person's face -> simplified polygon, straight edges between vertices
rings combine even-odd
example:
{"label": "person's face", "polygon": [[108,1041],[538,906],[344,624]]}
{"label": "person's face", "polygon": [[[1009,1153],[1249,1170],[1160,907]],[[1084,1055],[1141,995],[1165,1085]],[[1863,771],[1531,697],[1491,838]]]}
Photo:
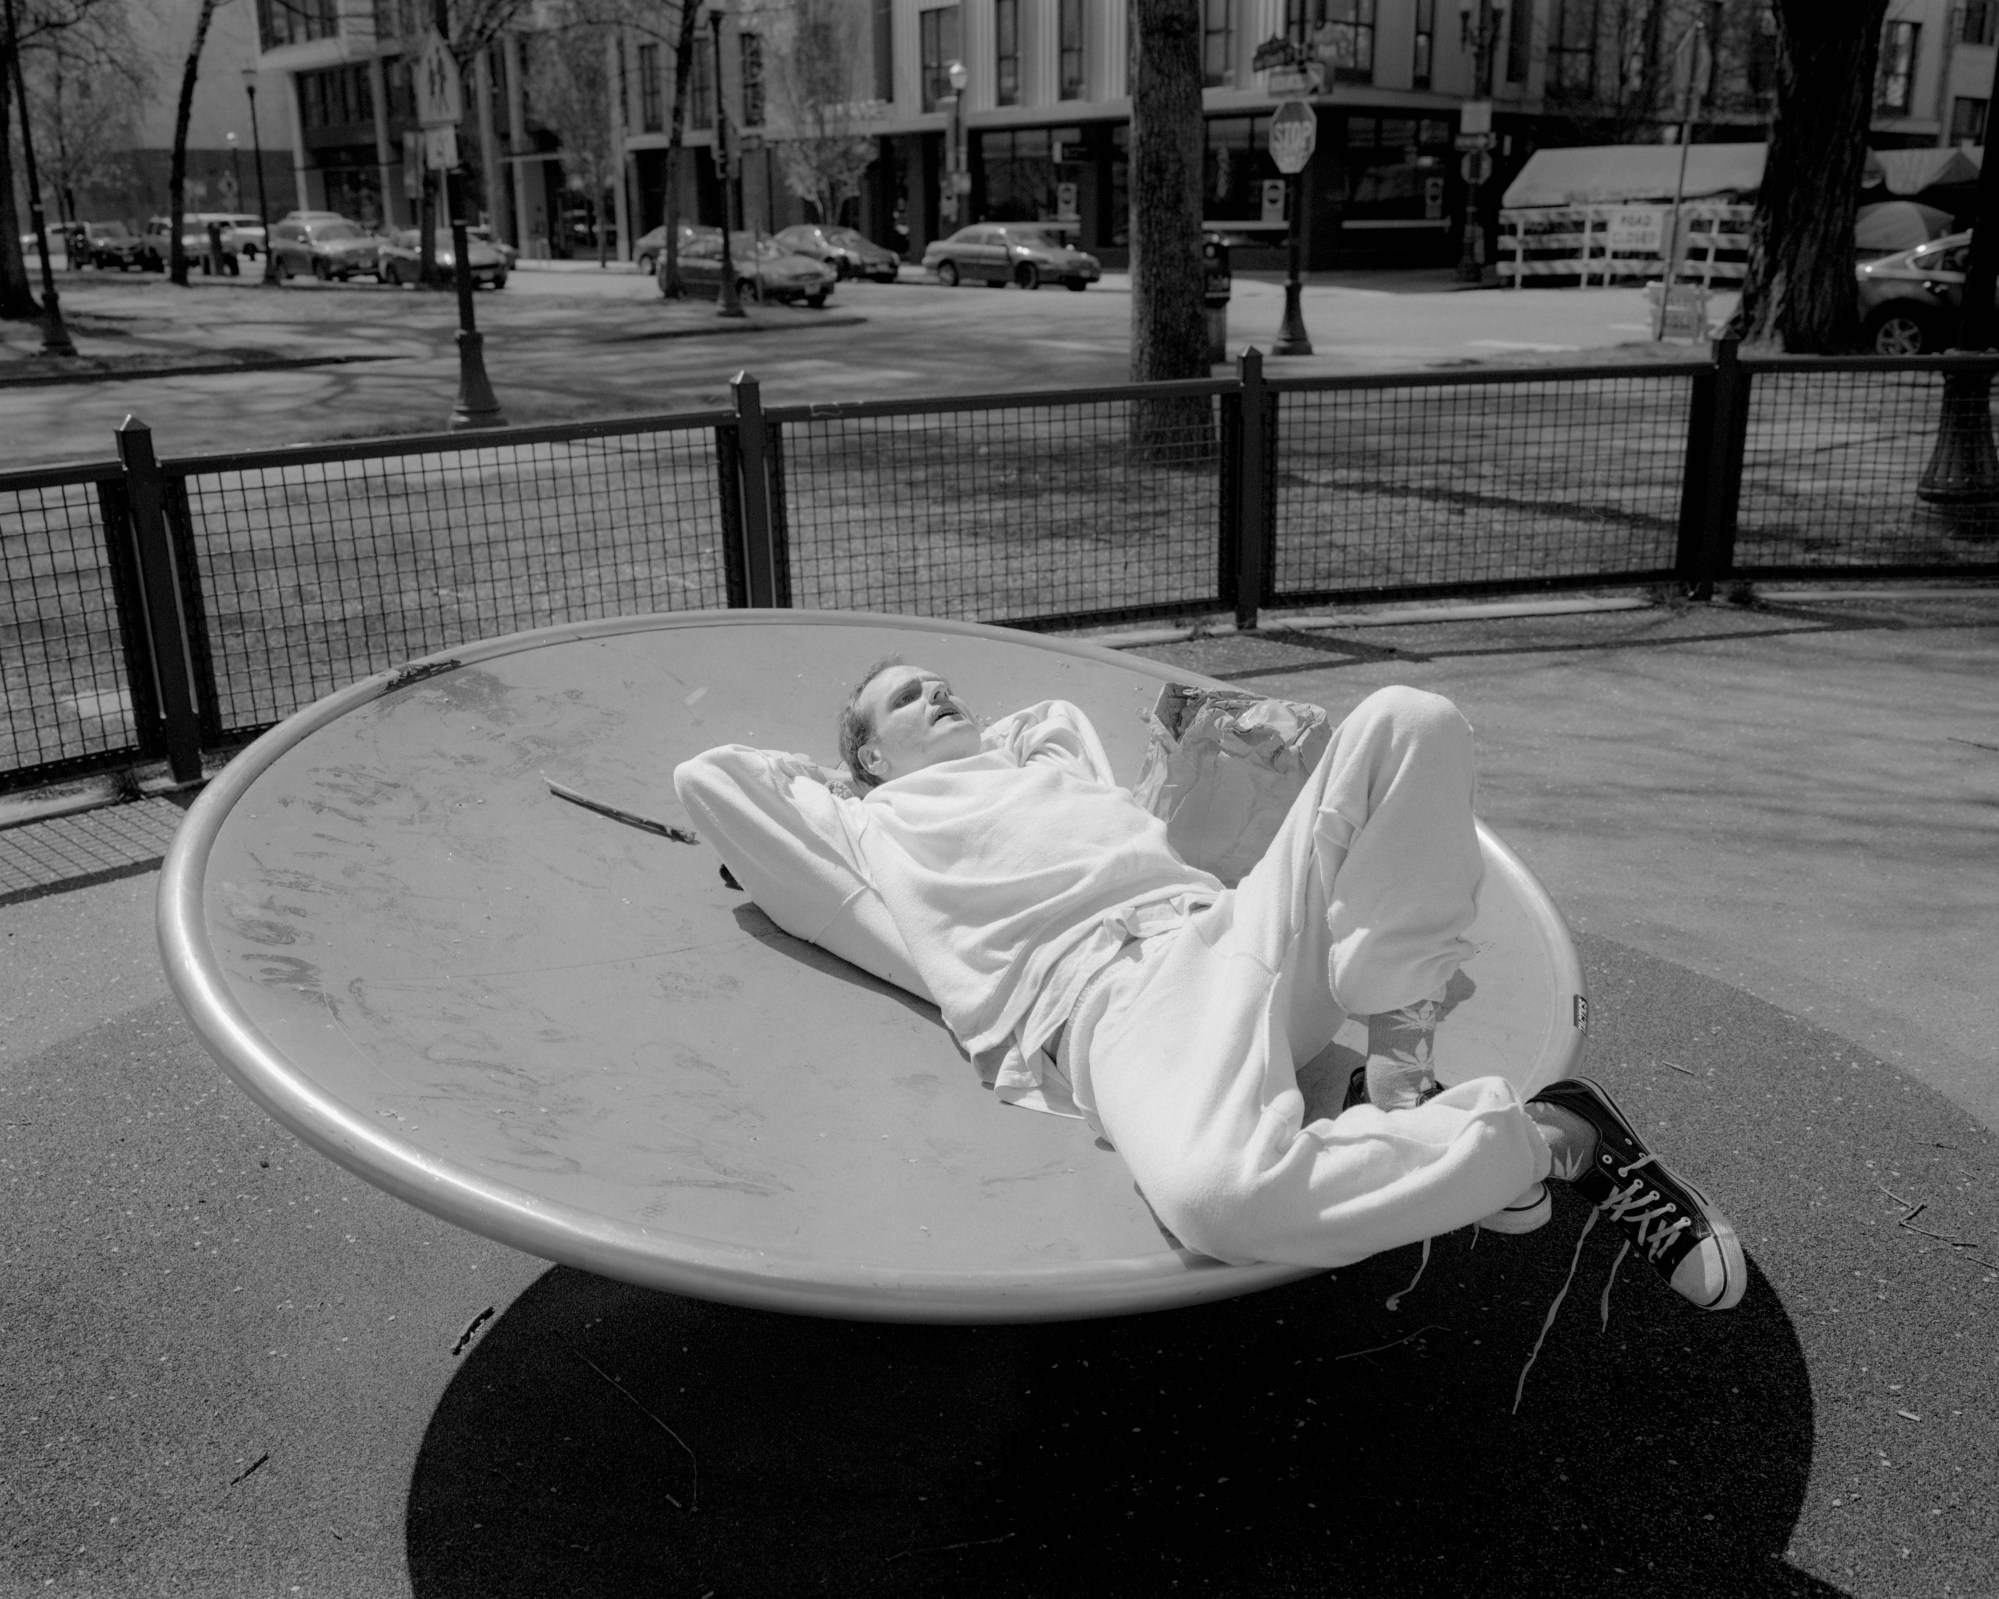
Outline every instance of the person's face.
{"label": "person's face", "polygon": [[959,759],[980,753],[980,729],[969,712],[940,675],[914,666],[896,665],[878,674],[865,688],[858,703],[874,729],[874,736],[862,747],[860,757],[870,774],[883,782],[946,761]]}

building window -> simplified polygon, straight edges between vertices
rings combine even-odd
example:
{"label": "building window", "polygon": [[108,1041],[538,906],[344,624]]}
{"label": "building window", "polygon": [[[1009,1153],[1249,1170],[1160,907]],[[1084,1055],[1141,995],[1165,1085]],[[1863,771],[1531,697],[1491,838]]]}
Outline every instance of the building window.
{"label": "building window", "polygon": [[263,48],[269,50],[292,44],[337,36],[338,28],[337,0],[258,0],[257,9]]}
{"label": "building window", "polygon": [[873,0],[872,21],[874,88],[875,98],[887,103],[893,103],[896,93],[894,79],[894,24],[892,0]]}
{"label": "building window", "polygon": [[686,126],[697,128],[712,128],[715,120],[716,102],[714,79],[714,55],[711,48],[697,44],[693,54],[689,81]]}
{"label": "building window", "polygon": [[1435,19],[1435,0],[1416,0],[1416,10],[1412,75],[1412,88],[1427,89],[1431,87],[1434,65]]}
{"label": "building window", "polygon": [[1053,219],[1057,215],[1056,172],[1053,156],[1055,143],[1079,139],[1080,129],[1034,129],[987,131],[978,137],[972,163],[982,176],[983,219],[995,222],[1030,222]]}
{"label": "building window", "polygon": [[1235,79],[1235,0],[1204,0],[1203,39],[1203,84],[1208,87],[1233,85]]}
{"label": "building window", "polygon": [[373,98],[368,70],[364,64],[297,74],[302,126],[308,134],[338,127],[343,129],[372,124],[374,115]]}
{"label": "building window", "polygon": [[664,125],[662,81],[659,44],[648,43],[637,46],[637,65],[641,128],[645,132],[660,132]]}
{"label": "building window", "polygon": [[382,41],[419,39],[430,25],[433,13],[428,5],[420,5],[417,0],[374,0],[374,22],[377,39]]}
{"label": "building window", "polygon": [[1313,57],[1325,66],[1329,77],[1336,82],[1371,83],[1373,78],[1376,0],[1286,0],[1286,33],[1292,40],[1309,45]]}
{"label": "building window", "polygon": [[1019,0],[993,0],[995,39],[995,103],[1002,106],[1019,104],[1020,93]]}
{"label": "building window", "polygon": [[1963,0],[1958,12],[1959,26],[1958,38],[1961,43],[1984,46],[1995,42],[1995,23],[1999,23],[1999,0]]}
{"label": "building window", "polygon": [[1984,143],[1989,101],[1984,98],[1957,97],[1953,100],[1950,131],[1950,142],[1961,145],[1980,145]]}
{"label": "building window", "polygon": [[1506,64],[1506,78],[1509,83],[1524,83],[1527,77],[1531,52],[1533,17],[1533,0],[1513,0],[1508,18]]}
{"label": "building window", "polygon": [[765,82],[761,35],[753,32],[739,33],[741,56],[741,94],[743,123],[746,127],[761,128],[765,121]]}
{"label": "building window", "polygon": [[1919,23],[1896,21],[1887,24],[1883,38],[1876,98],[1877,110],[1891,114],[1907,114],[1911,108],[1919,29]]}
{"label": "building window", "polygon": [[1335,195],[1343,199],[1343,216],[1350,220],[1412,221],[1440,216],[1446,169],[1453,163],[1451,124],[1443,120],[1358,115],[1346,118],[1344,162],[1328,180]]}
{"label": "building window", "polygon": [[919,12],[919,36],[922,85],[921,108],[926,112],[937,110],[938,102],[952,93],[948,75],[949,66],[960,58],[959,9],[958,5],[946,5]]}
{"label": "building window", "polygon": [[1084,0],[1059,0],[1058,28],[1059,32],[1058,50],[1059,98],[1066,100],[1087,98],[1085,70],[1084,23]]}
{"label": "building window", "polygon": [[1554,0],[1546,50],[1547,64],[1546,93],[1553,100],[1590,100],[1595,94],[1594,74],[1596,62],[1597,0]]}

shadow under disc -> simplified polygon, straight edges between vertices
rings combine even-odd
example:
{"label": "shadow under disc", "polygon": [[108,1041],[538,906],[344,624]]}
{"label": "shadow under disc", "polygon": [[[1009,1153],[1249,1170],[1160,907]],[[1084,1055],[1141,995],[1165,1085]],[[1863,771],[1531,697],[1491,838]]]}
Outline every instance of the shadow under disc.
{"label": "shadow under disc", "polygon": [[[1523,1365],[1570,1267],[1589,1207],[1560,1189],[1554,1222],[1527,1239],[1459,1232],[1438,1239],[1416,1287],[1417,1247],[1244,1299],[1116,1320],[1007,1327],[929,1327],[802,1319],[690,1300],[556,1267],[538,1280],[474,1344],[435,1412],[410,1483],[406,1530],[411,1583],[421,1599],[561,1593],[1196,1594],[1838,1594],[1787,1561],[1816,1447],[1812,1385],[1793,1319],[1755,1262],[1746,1300],[1726,1315],[1693,1310],[1633,1258],[1602,1297],[1621,1237],[1600,1223],[1583,1242],[1573,1284],[1513,1410]],[[1660,994],[1653,1014],[1635,997],[1594,1065],[1633,1115],[1708,1176],[1713,1134],[1615,1069],[1644,1029],[1754,1011],[1759,1048],[1732,1067],[1736,1097],[1760,1098],[1774,1033],[1805,1047],[1826,1035],[1718,984],[1598,938],[1584,944],[1593,978]],[[1726,1191],[1738,1223],[1760,1196]]]}

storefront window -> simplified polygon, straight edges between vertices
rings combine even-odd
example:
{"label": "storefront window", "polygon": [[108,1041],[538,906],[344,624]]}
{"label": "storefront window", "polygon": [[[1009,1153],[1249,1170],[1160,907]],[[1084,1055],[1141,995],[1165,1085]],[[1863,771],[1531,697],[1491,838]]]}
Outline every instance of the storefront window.
{"label": "storefront window", "polygon": [[1051,139],[1060,143],[1078,137],[1079,131],[1042,128],[986,132],[978,136],[975,161],[980,165],[984,197],[982,220],[998,222],[1047,220],[1057,216],[1056,174]]}
{"label": "storefront window", "polygon": [[1282,177],[1267,152],[1269,120],[1268,116],[1215,117],[1208,120],[1204,172],[1204,219],[1257,224],[1264,220],[1263,182]]}
{"label": "storefront window", "polygon": [[922,95],[921,104],[924,112],[936,111],[939,101],[952,93],[948,75],[949,66],[960,57],[959,8],[956,4],[923,10],[918,15]]}
{"label": "storefront window", "polygon": [[1346,118],[1344,147],[1332,180],[1335,194],[1343,192],[1345,221],[1433,219],[1442,215],[1443,180],[1452,149],[1452,129],[1444,120],[1359,116]]}

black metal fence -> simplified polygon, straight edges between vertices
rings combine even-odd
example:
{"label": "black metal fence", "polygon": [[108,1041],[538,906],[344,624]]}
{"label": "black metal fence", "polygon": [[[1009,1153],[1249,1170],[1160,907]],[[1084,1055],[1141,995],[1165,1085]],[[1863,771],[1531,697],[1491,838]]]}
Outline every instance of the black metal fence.
{"label": "black metal fence", "polygon": [[745,378],[730,410],[156,461],[143,424],[120,429],[117,462],[0,476],[0,789],[165,757],[182,778],[198,775],[202,750],[236,742],[352,679],[470,639],[598,615],[749,605],[886,610],[1045,628],[1228,610],[1247,627],[1268,606],[1659,582],[1706,590],[1729,579],[1999,574],[1999,512],[1942,508],[1923,498],[1947,373],[1999,372],[1999,357],[1738,360],[1726,345],[1712,361],[1269,380],[1254,353],[1225,381],[767,409]]}

